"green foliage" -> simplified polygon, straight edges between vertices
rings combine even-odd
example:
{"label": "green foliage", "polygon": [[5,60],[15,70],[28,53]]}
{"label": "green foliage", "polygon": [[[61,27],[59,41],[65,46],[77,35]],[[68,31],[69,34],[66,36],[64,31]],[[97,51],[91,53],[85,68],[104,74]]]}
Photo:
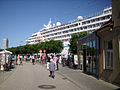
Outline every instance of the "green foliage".
{"label": "green foliage", "polygon": [[73,34],[71,40],[70,38],[70,43],[69,48],[70,46],[69,51],[69,52],[73,54],[77,54],[77,41],[81,38],[89,34],[88,32],[78,32],[80,33]]}
{"label": "green foliage", "polygon": [[52,40],[50,41],[43,42],[36,44],[31,45],[27,45],[16,47],[8,48],[7,50],[11,51],[12,52],[14,53],[12,54],[28,54],[39,53],[39,50],[43,50],[41,51],[46,50],[46,53],[60,53],[61,52],[63,48],[63,44],[62,41],[58,40]]}

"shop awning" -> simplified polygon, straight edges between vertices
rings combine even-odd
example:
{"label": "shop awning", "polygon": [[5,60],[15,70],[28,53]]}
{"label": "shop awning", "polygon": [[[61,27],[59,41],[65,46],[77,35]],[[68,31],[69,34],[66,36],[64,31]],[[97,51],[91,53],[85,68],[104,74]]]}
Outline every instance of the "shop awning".
{"label": "shop awning", "polygon": [[12,52],[5,50],[4,50],[0,52],[0,54],[12,54]]}

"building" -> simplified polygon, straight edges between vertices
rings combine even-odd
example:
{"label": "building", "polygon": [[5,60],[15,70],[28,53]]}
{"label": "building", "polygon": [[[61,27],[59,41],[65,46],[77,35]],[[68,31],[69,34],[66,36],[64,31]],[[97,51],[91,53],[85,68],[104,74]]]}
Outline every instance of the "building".
{"label": "building", "polygon": [[119,14],[120,10],[119,3],[120,5],[120,0],[113,0],[112,5],[113,8],[112,13],[113,11],[112,17],[109,21],[102,25],[101,27],[91,34],[84,37],[80,39],[79,38],[78,45],[78,49],[79,65],[82,65],[83,68],[82,69],[84,72],[92,74],[98,77],[99,78],[112,83],[120,85],[120,12]]}
{"label": "building", "polygon": [[99,77],[105,80],[106,81],[113,83],[118,84],[120,85],[120,9],[119,4],[120,6],[120,0],[111,0],[113,1],[112,3],[113,11],[112,20],[98,30],[96,33],[100,39],[100,58],[101,58],[99,62]]}
{"label": "building", "polygon": [[6,49],[8,48],[8,43],[9,45],[8,38],[4,38],[6,39],[3,39],[3,48]]}
{"label": "building", "polygon": [[[43,29],[39,31],[43,37],[43,41],[56,40],[61,40],[63,42],[64,46],[64,48],[61,54],[68,54],[69,52],[68,53],[69,46],[70,42],[69,44],[70,38],[71,38],[73,34],[80,32],[82,32],[87,31],[91,33],[92,32],[96,30],[97,29],[111,18],[112,14],[112,7],[109,7],[105,8],[102,12],[97,14],[97,15],[90,17],[86,19],[85,19],[81,16],[77,16],[79,17],[75,20],[71,22],[64,24],[62,24],[59,22],[56,23],[56,27],[54,23],[52,27],[51,22],[51,18],[50,20],[48,24],[49,25],[43,25],[46,27],[44,28]],[[27,43],[29,44],[32,42]]]}

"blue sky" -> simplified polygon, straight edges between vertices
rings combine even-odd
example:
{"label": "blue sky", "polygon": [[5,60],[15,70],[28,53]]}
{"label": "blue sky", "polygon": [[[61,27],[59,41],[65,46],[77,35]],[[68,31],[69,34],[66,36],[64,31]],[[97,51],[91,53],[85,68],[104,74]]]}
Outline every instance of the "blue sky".
{"label": "blue sky", "polygon": [[84,17],[95,13],[104,9],[104,7],[111,5],[111,0],[0,0],[0,48],[3,48],[3,40],[4,38],[8,38],[9,40],[9,47],[15,47],[20,45],[21,43],[21,41],[25,41],[28,37],[30,37],[32,33],[36,32],[43,28],[43,24],[47,24],[50,18],[52,19],[52,23],[56,23],[58,21],[62,23],[63,24],[76,19],[78,15],[79,16],[83,16]]}

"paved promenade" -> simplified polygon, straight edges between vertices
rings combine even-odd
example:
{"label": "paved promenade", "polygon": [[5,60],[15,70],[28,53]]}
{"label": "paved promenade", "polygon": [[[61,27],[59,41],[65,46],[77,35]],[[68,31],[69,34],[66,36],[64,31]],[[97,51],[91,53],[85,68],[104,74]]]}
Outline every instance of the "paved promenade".
{"label": "paved promenade", "polygon": [[[61,67],[60,65],[60,70],[55,72],[55,77],[54,79],[49,77],[49,72],[46,68],[45,65],[38,64],[34,65],[31,64],[33,63],[26,63],[26,61],[22,67],[22,65],[18,66],[16,66],[16,68],[9,72],[0,72],[0,90],[46,90],[50,89],[57,90],[118,90],[119,87],[113,85],[96,79],[90,76],[83,74],[81,71],[77,70],[70,69],[66,67]],[[2,76],[3,74],[6,76]],[[2,77],[3,77],[5,78],[3,79]]]}
{"label": "paved promenade", "polygon": [[[0,84],[0,90],[43,90],[49,88],[47,89],[62,90],[84,90],[78,87],[68,80],[64,80],[64,77],[56,73],[56,75],[54,79],[49,77],[49,73],[48,69],[47,71],[45,67],[39,64],[33,65],[30,63],[24,63],[23,67],[21,64],[21,66],[17,66],[16,70],[7,78],[4,82]],[[9,72],[10,73],[13,71]]]}
{"label": "paved promenade", "polygon": [[64,67],[60,66],[60,69],[58,73],[60,72],[61,74],[68,78],[72,81],[77,85],[84,88],[84,89],[89,90],[120,90],[120,87],[114,85],[109,83],[102,80],[99,80],[94,77],[93,76],[82,73],[82,71],[80,70],[74,70],[67,67]]}

